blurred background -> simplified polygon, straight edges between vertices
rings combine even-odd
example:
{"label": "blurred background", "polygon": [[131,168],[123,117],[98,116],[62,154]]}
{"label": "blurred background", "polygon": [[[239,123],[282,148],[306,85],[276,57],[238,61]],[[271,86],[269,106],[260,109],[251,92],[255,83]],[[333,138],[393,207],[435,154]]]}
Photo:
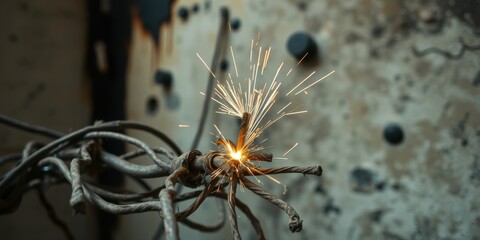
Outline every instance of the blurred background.
{"label": "blurred background", "polygon": [[[314,71],[316,79],[334,70],[334,74],[311,88],[298,104],[308,110],[307,114],[283,119],[267,130],[269,151],[278,157],[296,143],[297,147],[289,153],[288,160],[277,160],[271,165],[321,165],[325,171],[322,177],[295,175],[277,177],[289,189],[284,195],[282,186],[265,179],[263,187],[290,203],[303,218],[303,232],[289,233],[286,214],[265,200],[246,191],[238,193],[261,221],[268,239],[480,239],[480,2],[476,0],[402,0],[380,1],[363,0],[347,1],[315,0],[228,0],[224,1],[166,0],[111,0],[57,1],[5,0],[0,2],[0,113],[67,133],[101,120],[129,119],[149,124],[167,133],[184,151],[189,150],[199,123],[209,72],[197,57],[197,52],[209,65],[212,59],[220,24],[220,7],[227,7],[230,14],[227,44],[232,46],[240,76],[249,74],[250,45],[253,38],[262,46],[272,47],[269,67],[264,79],[272,79],[277,67],[283,62],[286,69],[293,68],[292,75],[281,83],[289,89]],[[74,216],[68,202],[71,186],[50,187],[46,194],[77,239],[153,239],[161,219],[157,212],[115,217],[104,214],[90,207],[85,215]],[[0,216],[0,239],[63,239],[62,232],[49,220],[35,193],[26,193],[16,213]],[[39,137],[1,125],[0,130],[0,155],[21,151],[26,142]],[[239,122],[213,114],[216,106],[212,105],[199,150],[205,153],[214,148],[210,133],[214,122],[220,123],[227,136],[234,136]],[[216,233],[203,233],[180,226],[182,239],[231,239],[229,226]],[[219,202],[209,200],[192,218],[205,223],[216,222]],[[235,70],[229,50],[222,55],[217,78],[224,79]],[[137,187],[116,174],[106,172],[99,178],[102,183],[117,186],[125,184],[132,189]],[[239,226],[244,239],[255,239],[255,234],[247,219],[240,215]],[[126,146],[111,143],[110,152],[123,152]],[[156,146],[162,144],[132,131],[132,134]],[[297,67],[297,63],[307,51],[309,56]],[[163,182],[149,181],[156,187]],[[288,96],[278,101],[288,102]],[[189,128],[178,128],[183,123]]]}

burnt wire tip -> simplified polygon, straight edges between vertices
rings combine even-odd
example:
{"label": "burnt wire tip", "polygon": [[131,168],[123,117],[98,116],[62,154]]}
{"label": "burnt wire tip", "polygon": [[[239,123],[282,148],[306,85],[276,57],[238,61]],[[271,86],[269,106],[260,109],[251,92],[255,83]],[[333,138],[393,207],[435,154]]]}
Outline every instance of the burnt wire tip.
{"label": "burnt wire tip", "polygon": [[304,173],[303,171],[304,176],[305,174],[309,174],[318,176],[322,176],[323,172],[323,170],[321,166],[315,166],[311,167],[306,167]]}
{"label": "burnt wire tip", "polygon": [[243,148],[245,140],[249,127],[249,125],[251,114],[247,112],[244,112],[242,117],[242,121],[240,127],[239,133],[237,141],[237,150],[239,150]]}

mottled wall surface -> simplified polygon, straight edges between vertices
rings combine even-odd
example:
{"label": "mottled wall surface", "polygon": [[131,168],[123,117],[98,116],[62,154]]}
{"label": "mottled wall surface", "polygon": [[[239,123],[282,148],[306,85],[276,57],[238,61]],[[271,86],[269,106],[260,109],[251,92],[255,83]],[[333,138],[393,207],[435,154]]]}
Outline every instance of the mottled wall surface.
{"label": "mottled wall surface", "polygon": [[[314,70],[317,78],[333,70],[337,72],[309,90],[296,104],[309,110],[306,115],[285,118],[265,132],[271,151],[278,157],[298,141],[298,146],[288,154],[289,160],[275,161],[274,165],[323,165],[323,177],[279,176],[289,191],[282,196],[283,187],[264,179],[264,186],[297,208],[304,221],[304,230],[297,234],[289,233],[285,214],[260,198],[247,193],[240,193],[240,198],[247,201],[258,215],[269,239],[478,239],[480,230],[480,172],[479,147],[480,97],[479,4],[475,1],[367,1],[250,1],[202,2],[187,0],[174,3],[172,22],[161,26],[160,37],[156,42],[142,26],[141,16],[136,16],[133,27],[127,98],[129,118],[150,123],[169,133],[184,149],[188,149],[195,134],[203,98],[198,92],[205,91],[208,72],[196,56],[197,51],[209,64],[212,57],[219,20],[219,6],[228,6],[232,17],[241,21],[239,29],[231,32],[229,42],[234,50],[240,74],[247,73],[251,39],[259,39],[260,45],[273,47],[269,65],[273,70],[283,62],[287,68],[294,67],[291,77],[282,83],[289,89]],[[296,31],[304,31],[312,37],[318,49],[318,60],[298,66],[286,47],[289,37]],[[124,220],[122,230],[126,236],[138,232],[152,232],[158,217],[146,218],[135,216]],[[162,84],[155,84],[155,74],[158,69],[172,73],[173,87],[167,92]],[[214,121],[221,123],[223,129],[232,128],[231,137],[237,126],[235,121],[214,115],[212,109],[212,118],[207,128],[208,134]],[[217,210],[213,203],[195,216],[198,220],[213,222],[211,211]],[[182,228],[182,237],[208,239],[214,236]],[[247,240],[254,234],[246,219],[240,218],[241,231]],[[200,148],[204,152],[215,147],[209,143],[211,137],[207,134]],[[234,73],[232,58],[227,54],[228,69],[219,79],[226,78],[227,72]],[[228,229],[216,236],[220,239],[231,236]],[[276,71],[270,71],[263,77],[270,80]],[[289,97],[280,97],[278,101],[288,103]],[[178,128],[178,124],[188,124],[191,128]],[[157,104],[152,112],[152,98]]]}

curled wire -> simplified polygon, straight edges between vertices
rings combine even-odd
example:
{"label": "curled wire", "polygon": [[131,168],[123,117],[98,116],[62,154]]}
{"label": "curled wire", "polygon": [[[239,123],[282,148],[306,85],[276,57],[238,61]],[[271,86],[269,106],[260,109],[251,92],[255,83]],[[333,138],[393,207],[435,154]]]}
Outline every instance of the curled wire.
{"label": "curled wire", "polygon": [[[174,156],[170,151],[175,151],[175,146],[165,142],[168,149],[161,147],[154,148],[135,138],[117,132],[131,127],[160,136],[164,136],[156,130],[142,124],[128,121],[114,121],[85,127],[69,134],[60,136],[45,144],[29,141],[21,154],[12,154],[0,158],[2,163],[16,162],[8,171],[1,176],[0,189],[0,213],[13,212],[18,206],[25,191],[39,185],[48,174],[50,180],[42,184],[69,183],[72,189],[70,203],[75,212],[81,214],[85,212],[85,205],[90,204],[104,211],[117,215],[132,214],[150,211],[159,212],[163,220],[166,239],[179,239],[178,223],[205,232],[218,231],[225,223],[225,213],[216,224],[208,226],[191,221],[188,217],[197,210],[207,198],[212,197],[224,200],[228,203],[227,213],[234,239],[241,239],[237,221],[237,208],[246,214],[259,239],[265,239],[261,225],[248,206],[236,198],[236,187],[240,184],[285,211],[289,217],[289,228],[293,233],[301,230],[302,221],[292,206],[261,188],[249,180],[250,172],[246,171],[234,179],[229,175],[210,177],[211,173],[227,162],[223,155],[212,152],[203,154],[195,150]],[[145,188],[145,192],[134,192],[123,189],[113,191],[86,180],[85,175],[91,175],[99,172],[99,168],[112,168],[139,179],[167,177],[163,184],[151,189]],[[255,168],[253,174],[259,175],[291,173],[322,175],[321,166],[305,167]],[[101,141],[104,137],[134,144],[139,149],[120,155],[115,155],[102,149]],[[193,198],[193,203],[186,208],[178,212],[174,210],[173,204]],[[176,184],[193,188],[203,187],[203,189],[180,194],[175,189]],[[139,165],[128,160],[145,155],[152,163],[145,165]],[[25,130],[40,128],[23,123],[24,124],[9,124]],[[66,224],[55,224],[64,232],[67,238]],[[51,221],[58,222],[48,209]],[[8,121],[16,123],[14,119],[8,118]],[[0,114],[0,120],[6,118]],[[47,132],[51,130],[41,128]]]}

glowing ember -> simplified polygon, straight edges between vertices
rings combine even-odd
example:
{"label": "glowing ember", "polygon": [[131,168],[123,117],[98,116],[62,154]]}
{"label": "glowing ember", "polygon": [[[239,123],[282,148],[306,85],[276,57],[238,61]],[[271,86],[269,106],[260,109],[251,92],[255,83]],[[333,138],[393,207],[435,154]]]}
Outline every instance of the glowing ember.
{"label": "glowing ember", "polygon": [[242,153],[239,151],[235,152],[230,153],[230,157],[235,160],[241,161],[242,157]]}

